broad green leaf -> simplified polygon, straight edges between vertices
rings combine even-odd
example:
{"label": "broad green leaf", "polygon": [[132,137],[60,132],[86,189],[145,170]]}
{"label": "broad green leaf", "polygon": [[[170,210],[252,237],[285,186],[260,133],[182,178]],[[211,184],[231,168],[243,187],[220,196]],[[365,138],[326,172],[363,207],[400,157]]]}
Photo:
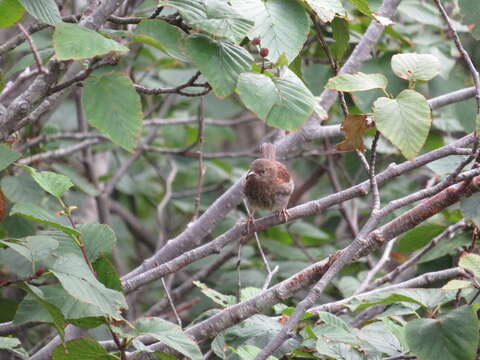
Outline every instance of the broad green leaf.
{"label": "broad green leaf", "polygon": [[460,208],[462,213],[466,220],[470,220],[474,222],[478,226],[480,226],[480,193],[475,193],[470,196],[462,199],[460,203]]}
{"label": "broad green leaf", "polygon": [[480,40],[480,2],[476,1],[466,0],[459,0],[458,5],[460,9],[460,13],[464,16],[462,22],[470,27],[473,36],[478,40]]}
{"label": "broad green leaf", "polygon": [[377,129],[400,150],[407,159],[411,159],[415,157],[422,148],[429,133],[432,119],[429,105],[423,95],[413,90],[404,90],[395,99],[391,99],[384,97],[377,99],[374,104],[374,113]]}
{"label": "broad green leaf", "polygon": [[86,224],[82,224],[78,226],[78,232],[80,230],[81,238],[85,246],[86,251],[89,258],[92,262],[102,255],[111,253],[113,247],[116,242],[116,238],[114,232],[108,225],[95,223],[90,223]]}
{"label": "broad green leaf", "polygon": [[456,291],[446,291],[438,289],[399,289],[399,290],[380,293],[372,295],[366,295],[364,296],[360,295],[353,299],[347,306],[353,311],[358,311],[379,304],[392,304],[400,302],[405,303],[405,305],[412,304],[414,308],[421,306],[425,308],[429,308],[441,305],[455,299]]}
{"label": "broad green leaf", "polygon": [[241,289],[240,300],[240,301],[244,301],[256,296],[262,292],[263,291],[259,288],[253,287],[248,287]]}
{"label": "broad green leaf", "polygon": [[50,194],[58,198],[62,197],[63,195],[73,184],[67,176],[58,174],[48,171],[38,171],[31,167],[25,165],[21,165],[21,167],[29,171],[32,177],[39,186],[44,190]]}
{"label": "broad green leaf", "polygon": [[28,13],[41,22],[52,25],[55,25],[62,22],[62,19],[55,0],[19,0]]}
{"label": "broad green leaf", "polygon": [[462,280],[458,280],[455,279],[451,280],[441,288],[444,290],[454,290],[463,289],[472,286],[472,284],[470,281]]}
{"label": "broad green leaf", "polygon": [[418,226],[410,230],[403,235],[400,239],[396,246],[397,251],[404,253],[412,252],[421,248],[427,244],[431,240],[436,236],[440,234],[444,229],[445,231],[445,226],[434,223],[426,223]]}
{"label": "broad green leaf", "polygon": [[9,247],[21,255],[34,264],[51,255],[54,250],[58,248],[58,241],[50,237],[43,235],[36,235],[32,236],[29,236],[22,239],[15,240],[11,239],[5,240],[0,240],[0,243],[2,243]]}
{"label": "broad green leaf", "polygon": [[365,15],[370,16],[372,15],[372,11],[369,7],[368,0],[348,0],[358,11]]}
{"label": "broad green leaf", "polygon": [[199,288],[200,288],[201,292],[206,296],[216,303],[222,306],[223,307],[227,307],[236,304],[236,297],[231,295],[225,295],[215,290],[210,288],[201,282],[199,281],[194,281],[193,284]]}
{"label": "broad green leaf", "polygon": [[350,344],[354,345],[360,343],[358,339],[351,331],[347,324],[342,320],[336,316],[332,314],[325,312],[319,312],[320,320],[324,323],[314,327],[313,330],[314,333],[317,338],[321,338],[328,342],[338,342]]}
{"label": "broad green leaf", "polygon": [[124,75],[116,72],[106,73],[107,74],[97,75],[93,74],[84,83],[84,90],[82,99],[83,105],[88,122],[102,133],[111,139],[112,142],[130,152],[135,148],[142,129],[142,113],[140,97],[134,88],[131,80]]}
{"label": "broad green leaf", "polygon": [[[402,352],[402,349],[399,341],[395,335],[390,332],[383,322],[378,321],[369,324],[365,326],[360,330],[356,329],[354,331],[358,337],[363,342],[362,347],[366,348],[365,342],[366,343],[375,349],[379,355],[384,354],[391,355],[389,356],[397,355]],[[369,353],[370,357],[374,351],[370,351]]]}
{"label": "broad green leaf", "polygon": [[404,53],[402,54],[397,54],[392,57],[391,66],[394,73],[400,78],[411,81],[417,80],[426,81],[430,80],[440,73],[441,67],[440,62],[436,56],[428,54]]}
{"label": "broad green leaf", "polygon": [[466,253],[461,256],[459,262],[459,266],[466,269],[470,271],[474,274],[476,278],[480,278],[480,255],[472,253]]}
{"label": "broad green leaf", "polygon": [[237,88],[237,92],[248,109],[256,113],[259,118],[266,121],[269,125],[287,130],[293,131],[299,129],[312,113],[314,106],[314,97],[308,89],[298,77],[290,69],[285,69],[279,78],[271,78],[263,74],[249,73],[244,73],[240,75]]}
{"label": "broad green leaf", "polygon": [[294,223],[289,227],[289,232],[302,236],[306,236],[317,239],[322,239],[324,240],[329,239],[329,235],[320,229],[320,228],[309,223],[304,221],[298,221]]}
{"label": "broad green leaf", "polygon": [[4,169],[19,158],[22,155],[15,151],[10,149],[9,147],[4,144],[0,144],[0,171]]}
{"label": "broad green leaf", "polygon": [[19,202],[40,203],[46,195],[45,193],[32,178],[28,173],[24,172],[20,174],[15,176],[8,176],[4,177],[1,181],[1,186],[5,196],[12,202],[15,203]]}
{"label": "broad green leaf", "polygon": [[340,0],[305,0],[309,6],[318,16],[323,22],[330,22],[334,19],[335,15],[346,16],[346,12]]}
{"label": "broad green leaf", "polygon": [[87,338],[79,338],[72,340],[68,341],[61,344],[54,349],[52,355],[52,360],[80,360],[78,359],[87,360],[118,360],[117,356],[110,355],[107,350],[102,347],[99,343],[91,339]]}
{"label": "broad green leaf", "polygon": [[451,156],[444,157],[429,163],[427,166],[429,168],[437,174],[443,176],[453,173],[458,166],[467,158],[467,156],[461,155],[449,155]]}
{"label": "broad green leaf", "polygon": [[93,263],[93,266],[96,273],[99,281],[108,288],[122,292],[123,290],[121,282],[118,274],[111,260],[106,256],[102,256]]}
{"label": "broad green leaf", "polygon": [[320,355],[325,355],[333,359],[340,360],[364,360],[364,357],[353,346],[339,342],[334,342],[328,341],[322,338],[318,338],[315,344],[315,348]]}
{"label": "broad green leaf", "polygon": [[[255,346],[251,345],[244,345],[239,347],[236,351],[241,360],[254,360],[255,358],[261,350],[261,349]],[[269,356],[266,360],[276,360],[279,359],[273,356]]]}
{"label": "broad green leaf", "polygon": [[5,349],[18,355],[22,358],[26,358],[25,359],[29,357],[28,353],[22,346],[21,348],[21,343],[19,339],[11,337],[0,337],[0,349]]}
{"label": "broad green leaf", "polygon": [[188,53],[193,62],[207,79],[217,97],[225,97],[231,94],[235,89],[237,82],[238,76],[249,69],[253,61],[252,56],[243,48],[231,43],[214,40],[206,36],[198,34],[195,34],[187,38],[186,44]]}
{"label": "broad green leaf", "polygon": [[479,337],[478,333],[479,329],[476,313],[471,306],[464,306],[455,309],[437,319],[418,319],[409,322],[406,327],[406,339],[411,351],[421,360],[475,360]]}
{"label": "broad green leaf", "polygon": [[19,21],[23,16],[25,10],[19,2],[18,0],[0,0],[0,14],[3,14],[0,18],[0,27],[9,27],[13,25]]}
{"label": "broad green leaf", "polygon": [[60,23],[55,28],[53,36],[53,43],[57,59],[62,60],[80,60],[102,55],[112,52],[128,52],[128,48],[113,40],[107,38],[94,31],[76,24],[64,23]]}
{"label": "broad green leaf", "polygon": [[59,257],[57,261],[51,266],[51,271],[60,282],[64,289],[73,297],[85,303],[93,305],[99,308],[104,315],[108,315],[117,319],[121,319],[120,310],[127,308],[127,304],[123,294],[117,291],[107,288],[95,278],[85,262],[85,260],[74,254],[67,254]]}
{"label": "broad green leaf", "polygon": [[99,195],[100,191],[93,186],[86,178],[81,175],[73,168],[65,164],[61,163],[56,163],[51,166],[55,171],[64,175],[71,179],[72,182],[82,191],[88,195],[93,196]]}
{"label": "broad green leaf", "polygon": [[363,91],[375,89],[385,89],[387,85],[387,78],[382,74],[366,74],[360,72],[353,74],[341,74],[330,79],[325,86],[326,88],[333,89],[339,91],[354,92],[359,91]]}
{"label": "broad green leaf", "polygon": [[204,2],[201,0],[158,0],[158,6],[167,5],[176,8],[181,15],[183,19],[189,23],[198,19],[202,19],[206,17],[206,11]]}
{"label": "broad green leaf", "polygon": [[185,54],[184,36],[182,31],[177,27],[171,25],[165,21],[160,21],[152,19],[153,20],[145,20],[141,21],[134,31],[135,36],[134,39],[138,41],[147,43],[159,49],[168,55],[174,58],[186,62],[190,60]]}
{"label": "broad green leaf", "polygon": [[255,21],[255,27],[250,31],[248,35],[250,39],[259,37],[261,41],[261,47],[269,49],[269,54],[266,58],[275,63],[283,52],[290,63],[300,52],[307,38],[309,30],[309,20],[306,12],[299,3],[293,0],[270,0],[266,1],[258,0],[232,0],[231,3],[236,10],[247,18]]}
{"label": "broad green leaf", "polygon": [[[102,316],[103,312],[97,307],[91,304],[85,303],[72,296],[59,284],[44,285],[40,289],[42,290],[44,300],[50,303],[58,308],[67,320],[96,317]],[[24,323],[33,321],[48,322],[53,322],[52,318],[49,314],[35,298],[29,293],[21,302],[15,315],[14,323],[19,325]]]}
{"label": "broad green leaf", "polygon": [[57,217],[53,215],[47,210],[41,207],[34,204],[26,203],[16,203],[10,211],[10,215],[20,215],[28,219],[36,221],[53,227],[61,230],[67,233],[73,235],[77,235],[81,233],[69,226],[65,224],[65,219],[61,217]]}
{"label": "broad green leaf", "polygon": [[253,27],[254,22],[245,17],[226,2],[218,0],[205,0],[205,18],[200,18],[191,22],[192,26],[197,27],[206,32],[213,35],[230,40],[238,44]]}
{"label": "broad green leaf", "polygon": [[332,51],[334,54],[337,60],[341,60],[343,56],[348,49],[349,45],[349,25],[348,21],[340,17],[336,17],[333,21],[331,25],[332,26],[333,38],[335,42],[332,47]]}
{"label": "broad green leaf", "polygon": [[64,335],[65,319],[59,308],[47,301],[44,297],[43,291],[38,287],[29,284],[25,282],[21,288],[23,289],[35,299],[48,313],[51,319],[51,321],[57,330],[63,341]]}
{"label": "broad green leaf", "polygon": [[181,328],[177,325],[162,319],[150,317],[151,318],[143,318],[137,321],[135,325],[135,332],[139,335],[148,335],[153,337],[166,345],[171,347],[192,360],[203,360],[204,358],[196,342],[183,332]]}
{"label": "broad green leaf", "polygon": [[422,263],[430,261],[444,256],[448,254],[455,255],[460,251],[462,246],[468,246],[471,242],[471,238],[465,234],[456,234],[455,238],[449,239],[445,239],[439,242],[433,249],[428,252],[422,257],[418,263]]}

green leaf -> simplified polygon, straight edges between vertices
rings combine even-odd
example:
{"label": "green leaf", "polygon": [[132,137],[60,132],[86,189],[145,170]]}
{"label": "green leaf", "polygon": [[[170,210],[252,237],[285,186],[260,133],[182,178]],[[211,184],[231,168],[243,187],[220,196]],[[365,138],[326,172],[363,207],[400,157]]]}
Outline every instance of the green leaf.
{"label": "green leaf", "polygon": [[471,306],[463,306],[453,310],[437,319],[419,319],[409,322],[406,327],[406,339],[411,351],[422,360],[475,360],[479,337],[478,332],[478,320],[475,312]]}
{"label": "green leaf", "polygon": [[309,6],[320,19],[324,22],[331,22],[334,18],[336,14],[343,17],[346,16],[346,12],[340,0],[306,0],[306,2]]}
{"label": "green leaf", "polygon": [[[253,345],[244,345],[239,347],[236,351],[241,360],[254,360],[255,358],[261,350],[261,349]],[[269,356],[266,360],[277,360],[279,359],[273,356]]]}
{"label": "green leaf", "polygon": [[166,345],[171,347],[192,360],[203,360],[204,358],[196,342],[183,332],[181,328],[177,325],[162,319],[150,317],[152,318],[143,318],[137,321],[135,325],[135,330],[138,335],[148,335],[153,337]]}
{"label": "green leaf", "polygon": [[217,97],[225,97],[231,94],[235,89],[238,77],[241,73],[248,70],[253,62],[252,56],[243,48],[234,44],[214,40],[206,36],[197,34],[188,37],[186,44],[188,53],[193,62],[207,79]]}
{"label": "green leaf", "polygon": [[57,174],[53,172],[47,171],[40,171],[40,172],[33,168],[25,165],[19,165],[23,168],[29,171],[32,177],[39,186],[44,190],[50,194],[60,199],[68,189],[74,185],[67,176]]}
{"label": "green leaf", "polygon": [[348,344],[344,344],[339,342],[333,342],[327,341],[322,338],[316,340],[315,348],[320,355],[325,355],[333,359],[338,360],[363,360],[364,358],[354,347]]}
{"label": "green leaf", "polygon": [[425,308],[429,308],[441,305],[454,299],[456,295],[456,291],[446,291],[438,289],[401,289],[393,291],[388,291],[372,295],[360,295],[353,299],[347,306],[353,311],[358,311],[379,304],[391,304],[399,302],[406,303],[405,305],[412,304],[414,308],[421,306]]}
{"label": "green leaf", "polygon": [[294,223],[289,227],[289,232],[302,236],[306,236],[317,239],[321,239],[325,240],[329,238],[329,235],[323,231],[318,227],[304,221],[298,221]]}
{"label": "green leaf", "polygon": [[21,288],[25,290],[29,294],[39,303],[41,304],[43,308],[47,311],[51,319],[51,321],[55,327],[61,338],[64,339],[64,335],[65,319],[59,308],[49,302],[44,298],[43,291],[38,287],[29,284],[25,282]]}
{"label": "green leaf", "polygon": [[191,22],[192,26],[197,27],[210,34],[230,40],[238,44],[253,27],[255,21],[249,20],[227,3],[219,0],[205,0],[205,18],[200,18]]}
{"label": "green leaf", "polygon": [[290,69],[285,69],[280,77],[273,79],[263,74],[249,73],[244,73],[240,75],[237,88],[238,94],[248,109],[256,113],[259,118],[266,121],[269,125],[287,130],[293,131],[299,129],[312,113],[314,106],[314,97],[308,89],[298,77]]}
{"label": "green leaf", "polygon": [[82,224],[78,226],[81,236],[81,240],[83,241],[88,257],[92,262],[102,255],[111,253],[116,241],[115,233],[113,231],[108,225],[95,223],[89,223],[87,224]]}
{"label": "green leaf", "polygon": [[470,271],[474,274],[476,278],[480,278],[480,255],[472,253],[466,253],[461,256],[459,262],[459,266],[466,269]]}
{"label": "green leaf", "polygon": [[145,20],[141,21],[134,31],[136,41],[144,42],[157,48],[173,58],[186,62],[190,59],[185,54],[186,49],[185,48],[183,32],[177,27],[171,25],[165,21],[160,21],[152,19],[153,20]]}
{"label": "green leaf", "polygon": [[470,28],[473,36],[478,40],[480,40],[480,3],[476,1],[466,0],[459,0],[458,5],[460,9],[460,12],[463,16],[463,23],[467,24]]}
{"label": "green leaf", "polygon": [[478,226],[480,226],[480,193],[475,193],[467,198],[463,198],[460,203],[460,206],[462,214],[466,220],[470,220],[474,222]]}
{"label": "green leaf", "polygon": [[3,178],[1,182],[1,186],[5,196],[12,202],[16,203],[21,202],[40,203],[45,196],[45,193],[32,178],[28,173],[24,172],[20,174],[15,176],[8,176]]}
{"label": "green leaf", "polygon": [[80,338],[78,339],[70,340],[56,347],[53,351],[52,356],[52,360],[76,360],[80,359],[85,360],[118,360],[117,356],[110,355],[107,350],[102,347],[99,343],[91,339],[87,338]]}
{"label": "green leaf", "polygon": [[431,240],[436,236],[440,234],[444,229],[445,231],[445,226],[433,223],[425,223],[414,228],[405,233],[400,239],[396,246],[397,251],[404,253],[412,252],[421,248],[427,244]]}
{"label": "green leaf", "polygon": [[142,128],[142,114],[140,97],[134,88],[131,80],[125,75],[116,72],[112,72],[101,75],[91,75],[84,83],[84,90],[82,99],[83,105],[88,122],[94,127],[111,139],[112,142],[128,151],[133,151],[138,141]]}
{"label": "green leaf", "polygon": [[369,7],[368,1],[366,0],[348,0],[359,12],[370,17],[372,15],[372,11]]}
{"label": "green leaf", "polygon": [[216,303],[222,306],[223,307],[227,307],[236,304],[236,297],[231,295],[225,295],[213,289],[209,288],[208,287],[208,286],[203,283],[199,281],[193,281],[193,284],[199,288],[200,288],[201,292],[206,296]]}
{"label": "green leaf", "polygon": [[325,86],[326,88],[333,89],[339,91],[354,92],[359,91],[363,91],[375,89],[385,89],[388,81],[386,77],[382,74],[366,74],[360,72],[353,74],[341,74],[330,79]]}
{"label": "green leaf", "polygon": [[[63,287],[57,283],[58,284],[45,285],[40,288],[42,290],[44,300],[59,308],[66,320],[71,320],[98,317],[103,315],[103,312],[97,307],[91,304],[85,303],[67,293]],[[13,322],[18,325],[32,321],[49,322],[53,322],[52,318],[49,314],[35,298],[31,295],[27,295],[21,302],[15,315]]]}
{"label": "green leaf", "polygon": [[57,249],[59,245],[57,241],[50,237],[43,235],[37,235],[33,236],[29,236],[22,239],[17,240],[9,239],[4,240],[0,240],[0,243],[2,243],[9,247],[21,255],[34,264],[46,258],[51,255],[53,251]]}
{"label": "green leaf", "polygon": [[339,17],[335,17],[331,25],[332,26],[333,38],[336,41],[332,49],[335,56],[337,60],[341,60],[343,56],[348,49],[349,45],[349,25],[348,21]]}
{"label": "green leaf", "polygon": [[10,211],[10,216],[15,214],[20,215],[28,219],[36,221],[53,227],[61,230],[71,235],[77,235],[81,234],[78,231],[67,225],[63,224],[66,221],[61,217],[56,217],[52,215],[49,211],[41,207],[34,204],[24,203],[16,203]]}
{"label": "green leaf", "polygon": [[18,355],[22,358],[28,359],[29,355],[27,351],[21,347],[21,343],[19,339],[10,337],[0,337],[0,349],[5,349],[10,351]]}
{"label": "green leaf", "polygon": [[102,256],[93,263],[93,266],[96,273],[99,281],[108,288],[116,290],[122,292],[123,290],[121,282],[118,274],[111,260],[106,256]]}
{"label": "green leaf", "polygon": [[59,259],[51,266],[51,271],[60,282],[64,289],[73,297],[85,303],[93,305],[97,307],[105,314],[117,319],[122,319],[120,313],[120,309],[124,309],[128,307],[125,299],[122,293],[107,288],[95,278],[85,262],[85,260],[74,254],[66,254],[58,258]]}
{"label": "green leaf", "polygon": [[[12,150],[7,146],[4,144],[0,144],[0,171],[4,169],[19,158],[22,155],[17,152]],[[0,5],[1,7],[1,2]]]}
{"label": "green leaf", "polygon": [[41,22],[52,25],[55,25],[62,22],[61,16],[57,6],[54,0],[19,0],[28,13]]}
{"label": "green leaf", "polygon": [[455,279],[451,280],[441,288],[444,290],[454,290],[463,289],[472,286],[472,284],[470,281],[462,280],[458,280]]}
{"label": "green leaf", "polygon": [[293,0],[270,0],[266,1],[258,0],[232,0],[231,3],[235,9],[246,17],[255,21],[255,27],[250,31],[248,35],[250,39],[259,37],[261,41],[261,47],[269,49],[269,54],[266,58],[275,63],[283,52],[290,63],[298,55],[307,39],[309,28],[309,21],[307,13],[300,4]]}
{"label": "green leaf", "polygon": [[202,19],[206,17],[206,13],[205,4],[202,0],[158,0],[158,6],[163,6],[167,5],[173,7],[178,10],[184,20],[186,20],[188,24],[198,19]]}
{"label": "green leaf", "polygon": [[[397,355],[402,351],[400,343],[396,336],[390,332],[386,325],[382,321],[378,321],[369,324],[365,326],[360,330],[356,331],[355,332],[363,344],[362,345],[363,348],[367,348],[366,343],[375,349],[379,355],[386,354],[390,356]],[[369,354],[372,355],[373,351],[369,351]]]}
{"label": "green leaf", "polygon": [[397,54],[392,57],[391,66],[394,73],[400,78],[411,81],[414,80],[428,81],[440,73],[441,67],[440,62],[436,56],[429,54],[405,53],[401,54]]}
{"label": "green leaf", "polygon": [[61,163],[52,164],[52,168],[59,173],[61,173],[71,179],[72,182],[82,191],[88,195],[95,196],[99,195],[100,191],[93,186],[86,178],[81,175],[73,168],[65,164]]}
{"label": "green leaf", "polygon": [[53,36],[53,43],[56,57],[60,60],[81,60],[107,54],[111,52],[128,52],[129,49],[115,41],[107,38],[92,30],[76,24],[64,23],[60,23],[55,28]]}
{"label": "green leaf", "polygon": [[335,315],[325,312],[319,312],[320,318],[323,324],[314,327],[313,330],[314,333],[317,338],[321,338],[328,342],[339,342],[351,344],[355,345],[359,343],[358,339],[351,331],[346,323]]}
{"label": "green leaf", "polygon": [[462,246],[468,246],[471,242],[471,238],[465,234],[457,234],[454,238],[450,239],[445,239],[439,242],[433,249],[428,252],[422,257],[418,263],[422,263],[430,261],[444,256],[448,254],[452,255],[456,255]]}
{"label": "green leaf", "polygon": [[3,14],[0,18],[0,27],[9,27],[18,22],[23,16],[25,10],[19,2],[18,0],[0,0],[0,14]]}
{"label": "green leaf", "polygon": [[407,159],[411,159],[415,157],[422,148],[427,138],[430,128],[432,119],[429,105],[423,95],[413,90],[404,90],[398,95],[396,99],[391,99],[384,97],[377,99],[374,104],[374,113],[377,129],[400,150]]}

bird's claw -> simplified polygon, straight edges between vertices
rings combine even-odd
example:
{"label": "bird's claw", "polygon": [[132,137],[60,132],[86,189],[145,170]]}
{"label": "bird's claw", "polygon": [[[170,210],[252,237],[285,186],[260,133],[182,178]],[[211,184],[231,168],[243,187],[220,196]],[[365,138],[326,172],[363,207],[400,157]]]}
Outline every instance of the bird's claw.
{"label": "bird's claw", "polygon": [[278,215],[281,220],[283,216],[283,223],[287,223],[290,216],[290,215],[287,209],[281,209],[278,214]]}

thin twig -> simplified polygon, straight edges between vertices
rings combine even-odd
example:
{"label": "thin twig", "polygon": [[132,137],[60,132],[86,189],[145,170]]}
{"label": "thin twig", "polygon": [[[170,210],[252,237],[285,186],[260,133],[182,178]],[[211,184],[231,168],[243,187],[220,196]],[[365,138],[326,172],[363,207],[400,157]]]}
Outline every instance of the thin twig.
{"label": "thin twig", "polygon": [[380,209],[380,196],[377,182],[375,174],[376,153],[376,149],[380,134],[380,132],[376,131],[372,144],[371,151],[371,157],[369,167],[369,173],[370,181],[372,196],[372,211],[375,212]]}
{"label": "thin twig", "polygon": [[200,100],[198,119],[198,170],[197,191],[194,202],[194,206],[193,219],[192,221],[196,221],[199,212],[203,183],[204,176],[206,171],[206,167],[204,167],[203,157],[205,128],[204,117],[204,97],[201,97]]}
{"label": "thin twig", "polygon": [[474,84],[476,91],[475,98],[477,103],[477,107],[476,112],[478,116],[480,113],[480,79],[479,74],[469,55],[463,47],[457,32],[454,28],[448,15],[440,0],[434,0],[446,24],[451,35],[453,35],[454,40],[455,44],[461,55],[467,64],[469,70],[473,78]]}
{"label": "thin twig", "polygon": [[236,266],[237,286],[237,302],[240,302],[241,298],[241,272],[240,274],[241,266],[241,258],[242,242],[240,241],[238,242],[237,255]]}
{"label": "thin twig", "polygon": [[25,36],[28,42],[30,47],[33,54],[34,59],[39,72],[43,74],[47,74],[47,70],[43,67],[42,61],[40,55],[34,42],[27,30],[23,27],[21,23],[17,23],[18,26],[21,31]]}
{"label": "thin twig", "polygon": [[165,282],[164,278],[163,276],[161,280],[166,294],[166,295],[169,302],[172,310],[176,318],[178,324],[181,328],[183,327],[181,319],[177,311],[169,290]]}
{"label": "thin twig", "polygon": [[390,255],[396,241],[396,238],[388,242],[381,257],[375,265],[367,274],[364,280],[361,284],[356,290],[354,294],[360,293],[366,290],[370,283],[375,276],[383,267],[390,259]]}

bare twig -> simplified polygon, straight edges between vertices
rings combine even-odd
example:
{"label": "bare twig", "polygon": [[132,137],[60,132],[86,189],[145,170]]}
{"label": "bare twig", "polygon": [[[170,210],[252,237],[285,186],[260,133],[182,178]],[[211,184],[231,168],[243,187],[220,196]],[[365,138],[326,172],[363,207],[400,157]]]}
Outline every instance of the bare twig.
{"label": "bare twig", "polygon": [[479,74],[477,70],[470,57],[463,47],[457,32],[455,30],[447,13],[440,0],[434,0],[446,24],[451,35],[453,36],[455,44],[460,53],[462,57],[466,63],[471,74],[473,79],[476,91],[475,96],[477,104],[476,112],[478,116],[480,113],[480,79]]}
{"label": "bare twig", "polygon": [[181,328],[183,327],[181,319],[177,311],[169,290],[167,286],[163,277],[162,278],[161,280],[167,297],[167,298],[172,310],[174,314],[178,324]]}
{"label": "bare twig", "polygon": [[40,55],[34,42],[27,30],[25,29],[21,23],[17,23],[18,26],[21,31],[24,35],[28,42],[30,47],[33,54],[34,59],[39,73],[46,74],[47,72],[42,63],[42,61]]}
{"label": "bare twig", "polygon": [[200,101],[198,117],[198,172],[197,187],[197,191],[194,202],[193,222],[197,219],[200,206],[201,197],[202,191],[203,181],[206,170],[204,166],[203,158],[204,136],[205,129],[204,116],[204,97],[200,97]]}

